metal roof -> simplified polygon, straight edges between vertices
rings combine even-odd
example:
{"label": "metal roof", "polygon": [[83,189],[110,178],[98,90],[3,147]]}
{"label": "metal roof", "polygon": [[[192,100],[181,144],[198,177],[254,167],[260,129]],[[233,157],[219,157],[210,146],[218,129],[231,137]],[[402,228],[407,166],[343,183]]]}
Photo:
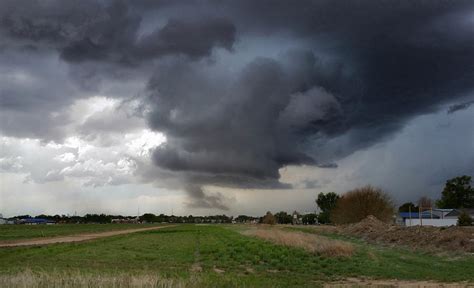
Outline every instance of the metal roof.
{"label": "metal roof", "polygon": [[[399,212],[399,216],[402,218],[420,218],[420,216],[418,212]],[[422,218],[436,218],[436,219],[440,218],[439,216],[434,214],[432,216],[430,212],[430,211],[423,211],[421,214]]]}

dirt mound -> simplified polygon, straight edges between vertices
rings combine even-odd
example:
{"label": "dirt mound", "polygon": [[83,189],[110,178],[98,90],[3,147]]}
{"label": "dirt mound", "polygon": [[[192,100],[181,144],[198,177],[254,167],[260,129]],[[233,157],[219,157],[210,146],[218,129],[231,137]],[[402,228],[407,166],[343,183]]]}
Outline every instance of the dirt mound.
{"label": "dirt mound", "polygon": [[418,249],[456,252],[463,252],[474,253],[474,227],[459,227],[455,226],[449,227],[438,227],[424,226],[404,227],[385,223],[372,216],[369,216],[358,223],[352,224],[342,228],[340,233],[348,235],[357,236],[371,242],[375,242],[393,245],[400,245]]}
{"label": "dirt mound", "polygon": [[364,235],[368,233],[370,234],[373,233],[378,233],[387,229],[387,224],[381,221],[375,217],[371,215],[370,215],[358,223],[346,226],[343,230],[345,233],[354,234],[360,235],[360,234]]}

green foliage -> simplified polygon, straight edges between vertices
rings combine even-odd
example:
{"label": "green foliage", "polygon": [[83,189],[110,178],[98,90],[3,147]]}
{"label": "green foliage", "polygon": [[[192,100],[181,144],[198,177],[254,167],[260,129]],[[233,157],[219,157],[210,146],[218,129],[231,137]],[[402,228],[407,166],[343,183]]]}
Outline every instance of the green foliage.
{"label": "green foliage", "polygon": [[319,212],[318,218],[318,222],[322,224],[327,224],[331,222],[330,217],[330,212],[321,212],[320,214]]}
{"label": "green foliage", "polygon": [[318,219],[319,223],[325,224],[330,223],[330,215],[331,211],[335,208],[337,202],[340,197],[339,195],[334,192],[329,192],[325,194],[321,192],[321,193],[318,194],[318,199],[317,197],[316,202],[318,206],[321,210],[322,212],[319,214]]}
{"label": "green foliage", "polygon": [[143,214],[143,215],[139,217],[140,221],[143,221],[148,223],[152,223],[157,222],[157,218],[156,215],[155,215],[151,213],[147,213]]}
{"label": "green foliage", "polygon": [[311,225],[316,224],[318,218],[317,214],[313,213],[309,213],[302,216],[302,220],[303,224],[307,225]]}
{"label": "green foliage", "polygon": [[444,190],[443,190],[441,199],[436,203],[439,208],[474,208],[474,189],[471,185],[471,177],[466,175],[457,177],[447,180]]}
{"label": "green foliage", "polygon": [[419,207],[414,204],[411,202],[407,202],[398,207],[398,211],[401,212],[418,212]]}
{"label": "green foliage", "polygon": [[292,215],[291,215],[284,211],[280,211],[274,215],[278,224],[288,224],[292,223]]}
{"label": "green foliage", "polygon": [[321,192],[320,194],[319,192],[316,202],[319,208],[324,212],[330,212],[336,205],[337,201],[340,197],[339,195],[334,192],[330,192],[325,194]]}
{"label": "green foliage", "polygon": [[472,226],[473,224],[473,220],[467,212],[463,210],[458,217],[457,225],[460,226]]}

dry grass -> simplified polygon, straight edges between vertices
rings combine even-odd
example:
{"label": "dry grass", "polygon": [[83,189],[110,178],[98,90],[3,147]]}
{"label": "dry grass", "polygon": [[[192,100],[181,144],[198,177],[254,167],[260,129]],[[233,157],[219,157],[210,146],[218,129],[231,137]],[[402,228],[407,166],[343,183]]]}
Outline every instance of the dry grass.
{"label": "dry grass", "polygon": [[[172,287],[189,287],[194,285],[189,285],[188,281],[173,279],[164,279],[157,275],[124,275],[108,276],[76,274],[44,273],[39,273],[28,271],[12,275],[0,275],[0,287],[33,287],[37,288],[50,287],[114,287],[161,287],[165,288]],[[192,284],[197,284],[194,280]]]}
{"label": "dry grass", "polygon": [[350,257],[354,253],[355,247],[350,243],[326,238],[322,236],[300,232],[291,232],[268,228],[254,228],[244,232],[244,234],[257,237],[281,245],[302,248],[312,253],[330,257]]}

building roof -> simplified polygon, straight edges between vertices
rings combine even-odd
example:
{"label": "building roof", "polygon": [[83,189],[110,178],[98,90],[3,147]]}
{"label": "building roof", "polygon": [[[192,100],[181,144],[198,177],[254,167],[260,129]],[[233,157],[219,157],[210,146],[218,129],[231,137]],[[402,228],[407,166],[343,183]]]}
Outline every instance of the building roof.
{"label": "building roof", "polygon": [[35,224],[42,223],[55,223],[54,221],[46,219],[40,218],[25,218],[27,219],[22,219],[21,222],[24,223],[37,223]]}
{"label": "building roof", "polygon": [[467,212],[470,216],[474,215],[474,208],[462,208],[458,209],[454,209],[449,213],[444,216],[459,216],[463,210]]}
{"label": "building roof", "polygon": [[[400,212],[399,215],[402,218],[420,218],[420,216],[418,212]],[[431,215],[430,211],[423,211],[421,214],[422,218],[427,219],[434,218],[436,219],[441,218],[437,215],[433,214]]]}

